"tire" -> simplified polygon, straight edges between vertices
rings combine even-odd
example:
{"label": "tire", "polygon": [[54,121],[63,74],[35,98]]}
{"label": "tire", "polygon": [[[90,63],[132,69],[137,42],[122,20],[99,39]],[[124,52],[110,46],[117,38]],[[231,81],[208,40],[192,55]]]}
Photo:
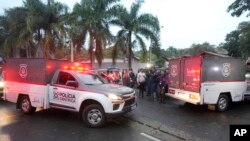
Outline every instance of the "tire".
{"label": "tire", "polygon": [[99,127],[103,127],[106,123],[106,117],[103,109],[100,105],[96,104],[92,104],[87,106],[83,109],[82,114],[82,119],[85,124],[89,127],[93,127],[94,128]]}
{"label": "tire", "polygon": [[28,96],[22,96],[20,101],[20,105],[21,111],[25,114],[29,115],[34,113],[36,110],[36,108],[34,107],[32,107],[31,103]]}
{"label": "tire", "polygon": [[227,110],[229,105],[229,99],[227,95],[223,94],[222,93],[219,97],[219,98],[216,105],[216,111],[221,112],[223,112]]}

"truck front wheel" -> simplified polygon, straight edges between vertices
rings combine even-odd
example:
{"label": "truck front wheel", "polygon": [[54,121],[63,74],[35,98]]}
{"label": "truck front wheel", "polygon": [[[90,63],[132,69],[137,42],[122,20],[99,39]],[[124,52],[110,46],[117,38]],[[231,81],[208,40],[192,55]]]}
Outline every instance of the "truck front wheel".
{"label": "truck front wheel", "polygon": [[219,97],[218,101],[216,105],[216,110],[220,112],[226,111],[229,105],[229,99],[227,95],[223,94],[222,93]]}
{"label": "truck front wheel", "polygon": [[25,114],[31,114],[35,112],[36,110],[36,108],[34,107],[32,107],[31,103],[28,96],[22,96],[21,99],[20,103],[21,111]]}
{"label": "truck front wheel", "polygon": [[101,127],[105,125],[106,121],[106,119],[105,114],[103,109],[100,105],[96,104],[93,104],[86,106],[82,112],[82,118],[85,124],[89,127]]}

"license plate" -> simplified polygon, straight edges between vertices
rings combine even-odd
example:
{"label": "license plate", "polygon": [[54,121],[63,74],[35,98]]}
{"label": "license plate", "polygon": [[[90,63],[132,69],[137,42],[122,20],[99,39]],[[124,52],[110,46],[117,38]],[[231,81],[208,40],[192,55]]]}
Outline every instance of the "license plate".
{"label": "license plate", "polygon": [[178,92],[178,95],[183,95],[186,94],[182,92]]}
{"label": "license plate", "polygon": [[135,108],[138,106],[134,105],[131,107],[131,110],[137,109]]}

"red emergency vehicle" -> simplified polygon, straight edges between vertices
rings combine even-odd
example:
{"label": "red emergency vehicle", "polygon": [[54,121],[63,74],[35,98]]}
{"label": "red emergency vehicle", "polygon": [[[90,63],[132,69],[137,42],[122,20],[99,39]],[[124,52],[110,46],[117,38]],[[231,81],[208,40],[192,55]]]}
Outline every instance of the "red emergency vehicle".
{"label": "red emergency vehicle", "polygon": [[235,102],[242,101],[245,99],[247,87],[247,84],[245,80],[245,74],[246,66],[244,60],[222,55],[209,52],[205,52],[195,56],[185,56],[180,58],[169,60],[169,76],[170,80],[169,89],[167,95],[174,98],[187,102],[198,105],[209,105],[209,109],[215,109],[218,111],[226,111],[230,102]]}

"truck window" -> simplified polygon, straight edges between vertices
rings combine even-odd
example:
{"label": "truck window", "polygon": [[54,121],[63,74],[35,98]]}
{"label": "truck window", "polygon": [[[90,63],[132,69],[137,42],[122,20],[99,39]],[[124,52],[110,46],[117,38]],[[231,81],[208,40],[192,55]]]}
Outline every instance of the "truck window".
{"label": "truck window", "polygon": [[58,76],[58,79],[57,84],[64,85],[66,85],[66,82],[69,81],[76,81],[76,80],[71,74],[64,72],[60,72]]}
{"label": "truck window", "polygon": [[93,74],[78,73],[77,75],[85,85],[95,85],[104,84],[105,82],[104,81],[100,76]]}

